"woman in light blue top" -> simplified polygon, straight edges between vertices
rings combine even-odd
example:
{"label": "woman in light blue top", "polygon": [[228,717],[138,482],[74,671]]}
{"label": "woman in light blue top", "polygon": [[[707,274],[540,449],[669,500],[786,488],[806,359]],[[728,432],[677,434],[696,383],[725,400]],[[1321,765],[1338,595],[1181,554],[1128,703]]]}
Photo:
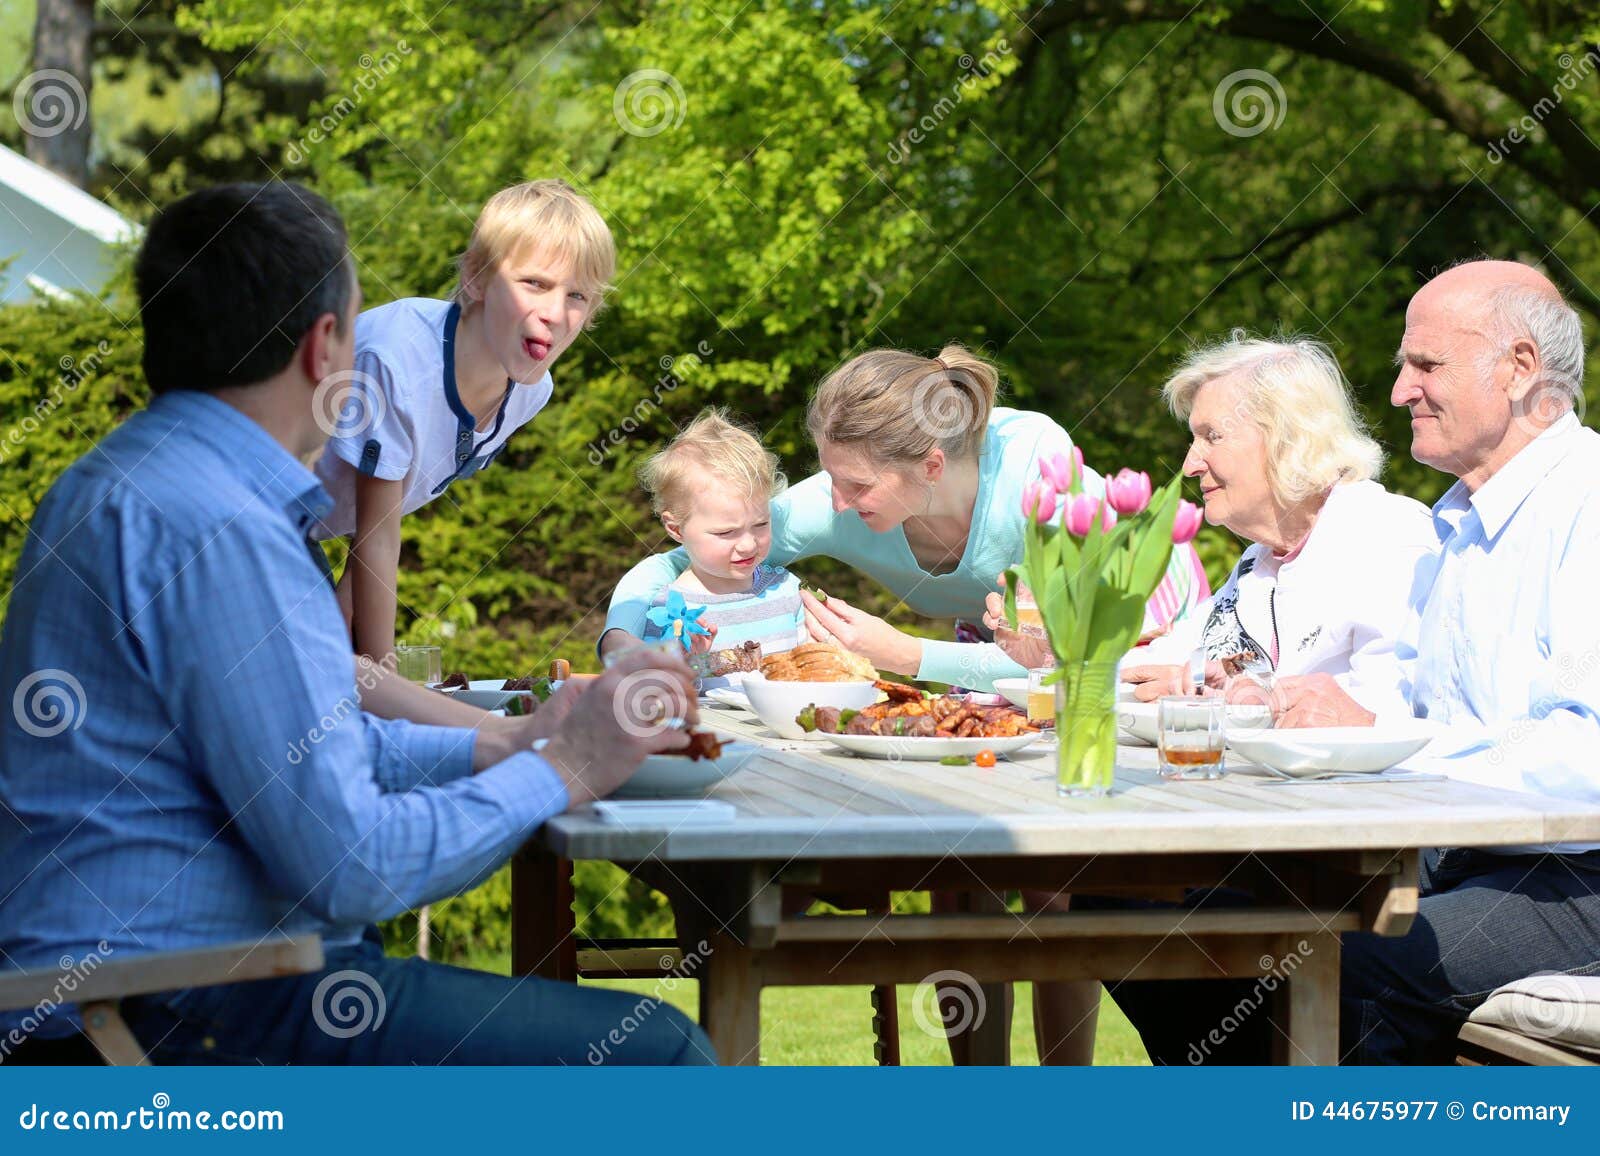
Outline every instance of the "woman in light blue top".
{"label": "woman in light blue top", "polygon": [[[781,567],[809,556],[833,557],[877,579],[915,613],[956,620],[969,637],[988,637],[980,622],[999,573],[1022,558],[1022,488],[1038,476],[1040,458],[1074,452],[1071,438],[1056,422],[1039,413],[996,407],[997,369],[956,344],[932,358],[895,350],[873,350],[849,361],[824,379],[808,410],[808,427],[824,470],[773,498],[770,562]],[[917,639],[835,597],[823,602],[805,592],[807,628],[814,639],[832,640],[872,661],[880,669],[927,680],[992,690],[993,679],[1026,673],[992,643]],[[626,574],[613,594],[601,651],[631,645],[628,636],[642,637],[651,600],[688,565],[682,548],[644,560]],[[1164,627],[1209,596],[1209,587],[1192,546],[1176,548],[1164,587],[1153,600],[1150,626]],[[1101,476],[1086,468],[1083,482],[1092,494],[1104,488]]]}

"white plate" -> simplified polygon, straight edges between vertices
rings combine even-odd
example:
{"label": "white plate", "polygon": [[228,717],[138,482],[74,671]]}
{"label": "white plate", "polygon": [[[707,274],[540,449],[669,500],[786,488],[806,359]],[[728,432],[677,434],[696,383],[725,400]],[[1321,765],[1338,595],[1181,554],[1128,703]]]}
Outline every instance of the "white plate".
{"label": "white plate", "polygon": [[1034,743],[1041,737],[1039,733],[1000,738],[962,738],[906,737],[838,734],[825,736],[826,741],[847,751],[865,757],[896,760],[931,761],[954,756],[971,756],[987,749],[999,755],[1019,751]]}
{"label": "white plate", "polygon": [[682,756],[669,754],[648,756],[634,775],[613,793],[615,798],[672,797],[696,795],[738,771],[760,748],[748,742],[727,741],[717,760],[693,760]]}
{"label": "white plate", "polygon": [[881,695],[872,682],[816,682],[770,681],[757,672],[746,676],[741,686],[752,710],[768,728],[781,737],[793,740],[801,740],[811,737],[794,720],[806,705],[824,706],[859,710],[876,702]]}
{"label": "white plate", "polygon": [[504,708],[511,700],[519,695],[528,695],[529,691],[507,691],[502,689],[505,679],[472,680],[467,689],[451,688],[442,691],[458,701],[486,710],[496,710]]}
{"label": "white plate", "polygon": [[[1235,704],[1226,707],[1225,738],[1228,746],[1235,746],[1235,738],[1248,739],[1271,731],[1273,722],[1271,709],[1263,705]],[[1148,744],[1154,745],[1158,742],[1157,702],[1118,702],[1117,709],[1119,726],[1123,731]]]}
{"label": "white plate", "polygon": [[[1014,705],[1027,710],[1028,678],[1004,678],[994,680],[993,684],[996,692],[1002,695]],[[1135,691],[1132,683],[1118,683],[1117,701],[1135,701]]]}
{"label": "white plate", "polygon": [[1266,731],[1237,741],[1230,734],[1229,745],[1243,757],[1289,775],[1313,775],[1333,772],[1355,774],[1382,772],[1395,766],[1423,749],[1431,739],[1433,733],[1425,727],[1403,723],[1371,727],[1303,728]]}
{"label": "white plate", "polygon": [[714,687],[704,691],[702,696],[708,700],[719,704],[751,711],[750,701],[743,691],[729,687]]}

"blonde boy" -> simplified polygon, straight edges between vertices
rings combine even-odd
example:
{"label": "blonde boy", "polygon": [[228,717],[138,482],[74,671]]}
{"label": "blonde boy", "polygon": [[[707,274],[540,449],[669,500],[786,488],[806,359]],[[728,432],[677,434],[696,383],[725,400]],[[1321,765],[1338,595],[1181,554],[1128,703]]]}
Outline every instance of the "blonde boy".
{"label": "blonde boy", "polygon": [[[707,409],[685,427],[667,448],[652,456],[641,469],[640,479],[666,532],[686,549],[690,565],[674,582],[655,591],[652,608],[666,607],[670,592],[676,590],[690,607],[706,607],[697,620],[712,631],[716,648],[732,648],[754,639],[766,655],[785,651],[806,640],[799,580],[787,570],[764,563],[771,545],[770,499],[786,485],[775,458],[751,433],[729,421],[724,410]],[[645,641],[673,633],[671,625],[652,620],[646,627]],[[698,635],[696,649],[709,649],[710,639]]]}
{"label": "blonde boy", "polygon": [[316,536],[351,538],[350,559],[339,584],[340,603],[351,623],[356,651],[379,661],[393,650],[401,518],[442,494],[450,485],[485,468],[501,453],[509,437],[548,404],[554,387],[550,369],[597,313],[615,266],[615,245],[606,224],[590,203],[561,180],[538,180],[504,189],[485,204],[459,265],[460,281],[451,301],[407,298],[364,312],[358,318],[352,380],[324,401],[325,419],[337,424],[316,472],[336,503]]}

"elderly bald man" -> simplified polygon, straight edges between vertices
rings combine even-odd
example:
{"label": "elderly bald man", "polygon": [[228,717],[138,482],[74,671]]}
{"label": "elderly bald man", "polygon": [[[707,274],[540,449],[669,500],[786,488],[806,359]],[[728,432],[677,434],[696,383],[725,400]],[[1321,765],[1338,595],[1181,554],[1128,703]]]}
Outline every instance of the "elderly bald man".
{"label": "elderly bald man", "polygon": [[[1407,632],[1415,652],[1412,710],[1439,728],[1426,760],[1453,778],[1591,803],[1600,802],[1600,624],[1592,595],[1600,568],[1600,435],[1582,425],[1573,408],[1582,395],[1584,351],[1580,319],[1546,277],[1526,265],[1477,260],[1454,267],[1425,284],[1409,305],[1391,402],[1412,412],[1412,457],[1459,479],[1432,510],[1442,549],[1432,583]],[[1345,1063],[1451,1063],[1455,1035],[1471,1010],[1499,985],[1536,973],[1600,974],[1600,846],[1570,845],[1437,850],[1424,855],[1421,910],[1406,937],[1344,936],[1340,1052]],[[1271,1043],[1264,1017],[1252,1017],[1221,1050],[1190,1052],[1238,1001],[1232,984],[1122,984],[1112,992],[1139,1027],[1156,1062],[1184,1063],[1198,1053],[1214,1061],[1265,1062]],[[1291,723],[1361,725],[1372,717],[1325,675],[1283,680]],[[1195,896],[1190,904],[1238,902],[1237,897]]]}

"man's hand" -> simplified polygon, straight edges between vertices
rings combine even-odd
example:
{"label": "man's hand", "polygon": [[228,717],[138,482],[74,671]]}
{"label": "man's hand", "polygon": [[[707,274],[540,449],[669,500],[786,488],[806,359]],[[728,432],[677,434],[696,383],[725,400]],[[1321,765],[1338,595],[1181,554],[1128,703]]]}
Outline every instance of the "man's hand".
{"label": "man's hand", "polygon": [[[680,655],[642,649],[621,658],[585,688],[576,690],[542,755],[566,782],[571,806],[605,797],[630,778],[647,755],[684,749],[689,741],[682,724],[699,721],[694,675]],[[557,694],[541,710],[556,702]]]}
{"label": "man's hand", "polygon": [[913,677],[921,667],[922,649],[920,640],[905,634],[879,618],[851,606],[839,597],[829,596],[825,604],[808,591],[802,590],[801,594],[809,636],[815,641],[834,644],[865,657],[879,669]]}
{"label": "man's hand", "polygon": [[1350,726],[1372,726],[1376,716],[1353,700],[1330,675],[1322,673],[1304,676],[1291,676],[1277,679],[1271,695],[1276,727],[1283,728]]}

